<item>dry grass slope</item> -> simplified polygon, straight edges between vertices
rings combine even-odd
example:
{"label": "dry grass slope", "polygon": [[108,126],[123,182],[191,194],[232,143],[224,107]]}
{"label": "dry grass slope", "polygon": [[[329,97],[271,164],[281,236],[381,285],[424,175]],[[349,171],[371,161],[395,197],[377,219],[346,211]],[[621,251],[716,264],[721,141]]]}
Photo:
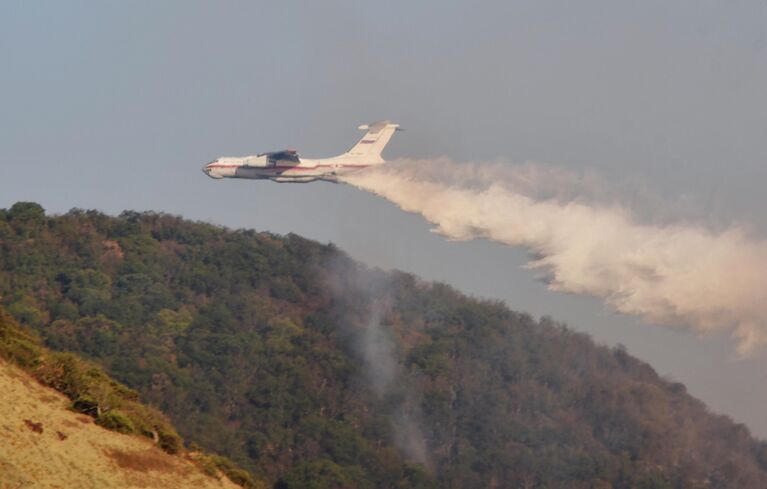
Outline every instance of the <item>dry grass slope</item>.
{"label": "dry grass slope", "polygon": [[155,446],[150,439],[122,434],[107,430],[95,424],[92,418],[69,410],[71,401],[57,392],[41,385],[27,373],[0,359],[0,466],[0,489],[107,488],[223,488],[240,489],[223,476],[219,479],[206,475],[200,467],[188,459],[167,454]]}

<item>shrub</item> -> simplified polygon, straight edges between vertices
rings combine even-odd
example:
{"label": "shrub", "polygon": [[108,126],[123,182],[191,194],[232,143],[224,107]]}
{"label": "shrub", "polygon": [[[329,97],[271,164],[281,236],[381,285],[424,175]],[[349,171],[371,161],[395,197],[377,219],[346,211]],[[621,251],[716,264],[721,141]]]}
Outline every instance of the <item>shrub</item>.
{"label": "shrub", "polygon": [[[71,399],[78,399],[84,397],[88,397],[89,384],[92,379],[89,379],[82,362],[74,355],[70,353],[54,353],[47,356],[34,373],[36,378],[44,384],[61,392]],[[95,376],[95,372],[91,372],[91,377]]]}
{"label": "shrub", "polygon": [[225,457],[214,455],[207,458],[207,463],[212,465],[222,472],[233,482],[247,489],[266,489],[267,485],[263,481],[254,479],[249,472],[236,466],[232,461]]}
{"label": "shrub", "polygon": [[74,401],[72,405],[73,409],[84,414],[94,417],[98,417],[100,409],[97,401],[89,397],[80,397]]}
{"label": "shrub", "polygon": [[161,429],[158,431],[159,441],[159,447],[169,454],[177,454],[181,449],[183,445],[183,440],[173,429]]}
{"label": "shrub", "polygon": [[23,368],[33,368],[39,365],[43,351],[39,344],[39,340],[33,335],[23,330],[18,326],[14,322],[9,315],[0,308],[0,357],[15,363]]}
{"label": "shrub", "polygon": [[118,411],[113,410],[100,414],[96,420],[96,423],[105,428],[125,434],[131,434],[136,432],[134,424],[125,414]]}

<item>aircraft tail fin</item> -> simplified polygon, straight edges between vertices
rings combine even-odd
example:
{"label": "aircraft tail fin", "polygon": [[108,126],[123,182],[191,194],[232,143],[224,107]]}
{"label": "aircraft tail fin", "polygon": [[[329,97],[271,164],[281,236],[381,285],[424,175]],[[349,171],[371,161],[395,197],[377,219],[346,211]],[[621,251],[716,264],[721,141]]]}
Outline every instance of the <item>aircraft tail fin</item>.
{"label": "aircraft tail fin", "polygon": [[363,158],[372,162],[383,162],[381,155],[383,150],[390,140],[395,131],[399,130],[399,125],[388,121],[381,121],[373,123],[359,126],[359,129],[367,131],[360,141],[346,153],[345,152],[344,157]]}

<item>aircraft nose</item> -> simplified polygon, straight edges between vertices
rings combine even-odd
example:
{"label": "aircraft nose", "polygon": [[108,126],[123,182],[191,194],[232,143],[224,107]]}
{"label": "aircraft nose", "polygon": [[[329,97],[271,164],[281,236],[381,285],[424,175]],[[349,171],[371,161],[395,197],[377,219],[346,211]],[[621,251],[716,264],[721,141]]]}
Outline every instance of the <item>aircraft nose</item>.
{"label": "aircraft nose", "polygon": [[212,178],[216,178],[214,174],[212,174],[213,169],[212,166],[215,162],[215,161],[209,163],[202,167],[202,172],[206,174],[208,176]]}
{"label": "aircraft nose", "polygon": [[219,173],[215,172],[214,173],[214,169],[213,165],[218,162],[217,161],[213,161],[202,167],[202,171],[209,177],[215,179],[219,179],[223,178]]}

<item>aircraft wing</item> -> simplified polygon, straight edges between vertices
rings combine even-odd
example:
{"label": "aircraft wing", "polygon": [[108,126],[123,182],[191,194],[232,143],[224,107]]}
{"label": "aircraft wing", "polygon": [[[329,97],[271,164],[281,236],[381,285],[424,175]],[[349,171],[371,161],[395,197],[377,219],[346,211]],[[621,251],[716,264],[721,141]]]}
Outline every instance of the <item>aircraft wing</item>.
{"label": "aircraft wing", "polygon": [[261,153],[256,156],[266,156],[269,161],[290,161],[296,163],[300,163],[300,159],[296,150],[289,149],[280,151]]}

